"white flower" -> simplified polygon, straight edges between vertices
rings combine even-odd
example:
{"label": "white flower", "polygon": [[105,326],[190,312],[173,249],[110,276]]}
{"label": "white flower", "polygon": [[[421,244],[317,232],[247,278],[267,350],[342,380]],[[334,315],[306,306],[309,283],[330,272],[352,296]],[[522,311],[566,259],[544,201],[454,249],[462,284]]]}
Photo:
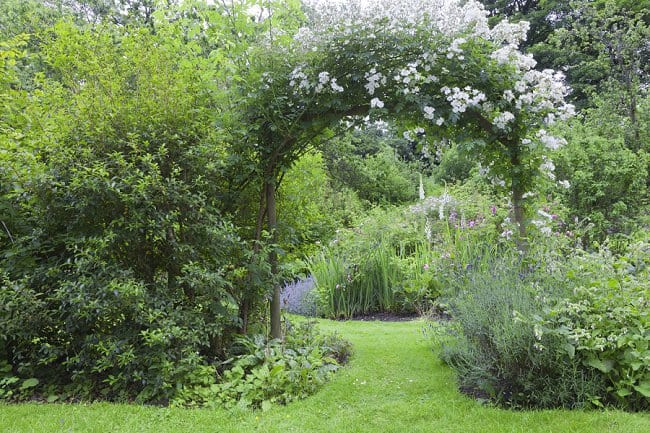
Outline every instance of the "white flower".
{"label": "white flower", "polygon": [[374,94],[376,88],[377,88],[381,85],[386,84],[386,78],[381,73],[376,71],[376,68],[373,67],[369,72],[365,73],[365,77],[367,81],[364,87],[365,87],[370,95]]}
{"label": "white flower", "polygon": [[344,88],[337,83],[336,78],[333,78],[330,83],[332,90],[339,93],[344,91]]}
{"label": "white flower", "polygon": [[555,166],[552,160],[544,156],[542,164],[540,166],[540,171],[544,174],[548,176],[551,180],[555,180],[555,173],[554,175]]}
{"label": "white flower", "polygon": [[372,109],[373,108],[383,108],[385,103],[378,98],[373,98],[370,103]]}
{"label": "white flower", "polygon": [[329,80],[330,79],[329,72],[324,71],[319,73],[319,83],[322,84],[326,84]]}
{"label": "white flower", "polygon": [[571,188],[570,187],[570,182],[567,180],[560,180],[562,181],[558,181],[558,184],[564,188],[567,189]]}
{"label": "white flower", "polygon": [[511,113],[507,111],[503,111],[505,112],[499,114],[495,117],[493,122],[495,126],[500,129],[505,129],[508,123],[514,120],[515,116]]}
{"label": "white flower", "polygon": [[517,81],[514,88],[517,92],[522,93],[524,93],[526,90],[526,83],[523,81]]}
{"label": "white flower", "polygon": [[547,131],[543,129],[540,129],[537,134],[537,136],[544,145],[547,148],[551,150],[556,150],[562,146],[567,144],[565,139],[552,136],[548,135]]}
{"label": "white flower", "polygon": [[427,119],[433,120],[434,118],[434,116],[435,108],[429,106],[425,106],[423,109],[424,113],[424,117]]}

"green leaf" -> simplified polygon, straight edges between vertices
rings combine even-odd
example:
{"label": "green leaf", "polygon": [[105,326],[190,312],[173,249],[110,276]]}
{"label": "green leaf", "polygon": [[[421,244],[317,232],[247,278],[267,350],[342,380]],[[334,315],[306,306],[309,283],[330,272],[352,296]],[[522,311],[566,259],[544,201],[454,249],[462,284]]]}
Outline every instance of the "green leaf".
{"label": "green leaf", "polygon": [[275,376],[279,373],[284,370],[284,366],[280,364],[278,364],[273,367],[270,372],[270,376],[273,377]]}
{"label": "green leaf", "polygon": [[272,407],[272,403],[268,400],[264,400],[263,402],[262,400],[261,407],[262,411],[265,412],[271,409]]}
{"label": "green leaf", "polygon": [[595,368],[604,373],[608,373],[614,368],[615,363],[612,359],[601,360],[597,358],[591,358],[585,361],[585,365]]}
{"label": "green leaf", "polygon": [[645,364],[642,362],[631,362],[630,365],[633,371],[637,371]]}
{"label": "green leaf", "polygon": [[20,388],[22,390],[23,390],[37,386],[39,384],[39,380],[35,378],[29,378],[31,379],[26,379],[22,384]]}
{"label": "green leaf", "polygon": [[623,398],[628,396],[632,394],[632,392],[630,389],[626,388],[621,388],[623,389],[618,389],[616,392],[616,394]]}
{"label": "green leaf", "polygon": [[570,359],[573,359],[575,356],[575,348],[572,344],[568,343],[566,343],[563,347]]}
{"label": "green leaf", "polygon": [[640,385],[634,386],[634,389],[645,397],[650,398],[650,381],[645,381],[638,384]]}

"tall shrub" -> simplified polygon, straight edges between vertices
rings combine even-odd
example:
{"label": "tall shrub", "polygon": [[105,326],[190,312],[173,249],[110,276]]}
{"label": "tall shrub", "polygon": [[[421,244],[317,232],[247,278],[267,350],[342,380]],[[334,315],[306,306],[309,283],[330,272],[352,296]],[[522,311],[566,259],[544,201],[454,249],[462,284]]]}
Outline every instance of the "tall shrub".
{"label": "tall shrub", "polygon": [[240,240],[234,227],[221,212],[223,148],[213,126],[216,98],[214,63],[196,55],[197,45],[179,43],[172,29],[161,27],[155,35],[146,29],[103,26],[81,28],[61,22],[49,32],[40,54],[52,74],[39,78],[40,91],[34,93],[28,115],[43,118],[39,128],[23,129],[41,168],[38,173],[0,171],[3,184],[19,185],[20,192],[6,195],[19,220],[11,242],[2,241],[0,268],[4,275],[0,288],[2,351],[16,376],[40,380],[40,386],[33,391],[90,398],[131,399],[147,402],[166,402],[196,368],[221,357],[233,332],[239,327],[238,303],[249,291],[256,302],[261,300],[269,269],[260,266],[253,281],[240,277],[248,273],[252,246]]}

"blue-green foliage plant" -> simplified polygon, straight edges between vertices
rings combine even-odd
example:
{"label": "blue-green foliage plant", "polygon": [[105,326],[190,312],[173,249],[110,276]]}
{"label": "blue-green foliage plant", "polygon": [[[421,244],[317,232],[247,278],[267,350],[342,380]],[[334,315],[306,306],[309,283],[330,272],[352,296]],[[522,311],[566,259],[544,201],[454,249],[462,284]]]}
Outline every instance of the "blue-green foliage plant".
{"label": "blue-green foliage plant", "polygon": [[452,337],[443,344],[441,356],[457,373],[460,388],[466,393],[510,407],[581,407],[587,404],[590,393],[597,392],[603,387],[602,382],[580,374],[578,362],[573,362],[550,343],[546,350],[538,350],[534,326],[521,319],[541,314],[547,302],[554,298],[556,289],[546,281],[539,281],[538,277],[549,269],[532,269],[515,252],[491,258],[487,267],[469,269],[465,273],[461,288],[444,300],[453,319],[449,329]]}
{"label": "blue-green foliage plant", "polygon": [[489,266],[467,269],[461,284],[443,298],[453,319],[449,328],[449,336],[442,344],[441,357],[457,371],[460,388],[467,393],[514,408],[583,407],[613,405],[630,410],[646,410],[648,402],[648,324],[647,243],[642,242],[631,246],[625,256],[615,257],[607,249],[591,253],[565,248],[570,239],[552,239],[539,239],[524,256],[515,250],[503,250],[489,261]]}

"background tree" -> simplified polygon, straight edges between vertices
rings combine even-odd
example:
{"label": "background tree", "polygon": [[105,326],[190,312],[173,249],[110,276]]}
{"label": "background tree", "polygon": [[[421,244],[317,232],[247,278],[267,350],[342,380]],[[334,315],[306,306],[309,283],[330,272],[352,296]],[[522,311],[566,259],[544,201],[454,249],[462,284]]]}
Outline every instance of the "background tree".
{"label": "background tree", "polygon": [[416,162],[406,162],[398,152],[401,151],[405,158],[418,161],[420,153],[405,139],[396,137],[387,129],[383,129],[376,125],[368,125],[362,128],[355,128],[335,139],[329,141],[323,151],[329,174],[340,188],[350,188],[356,192],[360,198],[376,205],[405,203],[417,198],[418,173],[421,173]]}

